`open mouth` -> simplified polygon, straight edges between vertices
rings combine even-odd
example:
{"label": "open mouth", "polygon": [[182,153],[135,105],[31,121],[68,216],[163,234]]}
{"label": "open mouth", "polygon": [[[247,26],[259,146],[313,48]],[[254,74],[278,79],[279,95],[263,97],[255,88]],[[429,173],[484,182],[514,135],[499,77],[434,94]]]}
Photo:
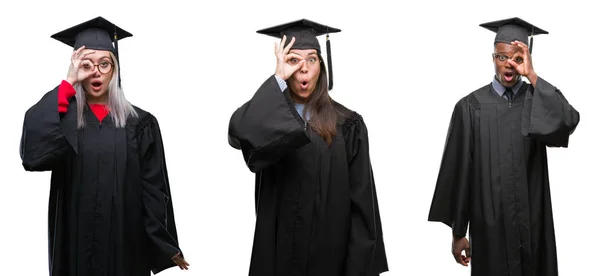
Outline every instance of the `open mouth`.
{"label": "open mouth", "polygon": [[98,80],[96,80],[91,82],[92,89],[96,90],[96,91],[100,90],[101,86],[102,86],[102,82]]}
{"label": "open mouth", "polygon": [[505,72],[503,76],[505,81],[507,82],[511,82],[514,78],[515,77],[515,73],[513,72]]}
{"label": "open mouth", "polygon": [[300,85],[302,89],[307,89],[309,84],[309,82],[307,81],[302,81],[301,80]]}

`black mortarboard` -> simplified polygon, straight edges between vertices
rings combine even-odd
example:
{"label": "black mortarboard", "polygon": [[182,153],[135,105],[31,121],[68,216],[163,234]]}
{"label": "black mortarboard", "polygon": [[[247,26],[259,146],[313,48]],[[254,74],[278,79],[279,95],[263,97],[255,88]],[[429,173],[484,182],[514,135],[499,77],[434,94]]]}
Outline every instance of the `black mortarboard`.
{"label": "black mortarboard", "polygon": [[[548,32],[537,27],[528,22],[517,17],[496,21],[482,24],[480,26],[497,33],[495,38],[494,43],[501,42],[510,44],[512,41],[517,40],[527,44],[531,53],[533,46],[533,35],[542,34],[548,34]],[[527,40],[527,36],[531,36],[528,44]]]}
{"label": "black mortarboard", "polygon": [[101,50],[111,51],[115,56],[119,63],[118,46],[117,40],[132,36],[132,34],[124,30],[112,23],[102,17],[97,17],[90,20],[64,30],[53,35],[51,37],[64,43],[76,49],[77,49],[84,45],[86,49]]}
{"label": "black mortarboard", "polygon": [[271,36],[282,39],[285,34],[287,38],[285,47],[291,41],[292,37],[295,37],[295,42],[291,49],[316,49],[319,55],[321,55],[321,48],[317,38],[319,36],[325,34],[327,35],[326,45],[328,68],[329,91],[333,86],[332,66],[331,55],[331,49],[329,37],[329,33],[336,33],[342,30],[317,23],[306,19],[301,19],[296,21],[291,22],[260,30],[257,31],[257,33]]}

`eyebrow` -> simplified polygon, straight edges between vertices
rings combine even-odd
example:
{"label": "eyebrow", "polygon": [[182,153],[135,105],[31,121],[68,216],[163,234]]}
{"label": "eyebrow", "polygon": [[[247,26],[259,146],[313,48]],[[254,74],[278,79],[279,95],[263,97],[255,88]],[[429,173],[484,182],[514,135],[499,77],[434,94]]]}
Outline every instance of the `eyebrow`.
{"label": "eyebrow", "polygon": [[[317,51],[315,49],[314,51],[307,54],[307,56],[313,55],[317,55]],[[290,53],[292,53],[300,55],[301,54],[293,50],[291,50]]]}

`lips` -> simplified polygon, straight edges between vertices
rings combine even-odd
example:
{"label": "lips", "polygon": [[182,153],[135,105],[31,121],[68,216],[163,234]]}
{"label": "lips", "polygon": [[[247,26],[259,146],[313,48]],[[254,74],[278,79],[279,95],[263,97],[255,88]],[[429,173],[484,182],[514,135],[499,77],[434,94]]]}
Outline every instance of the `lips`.
{"label": "lips", "polygon": [[513,72],[505,72],[503,75],[504,79],[506,82],[510,82],[514,79],[515,75],[515,73]]}
{"label": "lips", "polygon": [[102,82],[99,80],[95,80],[90,83],[90,84],[93,90],[96,91],[100,91],[100,90],[102,86]]}
{"label": "lips", "polygon": [[300,81],[300,85],[301,89],[306,90],[304,89],[308,89],[309,85],[309,82],[307,81]]}

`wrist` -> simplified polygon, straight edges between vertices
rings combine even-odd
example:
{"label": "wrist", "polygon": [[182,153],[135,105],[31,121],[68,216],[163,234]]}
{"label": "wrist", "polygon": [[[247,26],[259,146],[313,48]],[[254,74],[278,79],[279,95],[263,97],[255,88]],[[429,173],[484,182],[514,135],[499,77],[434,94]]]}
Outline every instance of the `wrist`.
{"label": "wrist", "polygon": [[67,77],[66,81],[73,86],[77,83],[77,80],[73,78],[69,77]]}
{"label": "wrist", "polygon": [[275,76],[279,78],[284,81],[286,81],[286,80],[283,76],[283,75],[279,73],[275,73]]}
{"label": "wrist", "polygon": [[533,71],[527,75],[525,76],[529,79],[528,80],[532,81],[533,79],[537,79],[537,74]]}
{"label": "wrist", "polygon": [[531,73],[526,76],[529,81],[533,86],[534,88],[537,82],[538,76],[535,72],[534,72]]}

